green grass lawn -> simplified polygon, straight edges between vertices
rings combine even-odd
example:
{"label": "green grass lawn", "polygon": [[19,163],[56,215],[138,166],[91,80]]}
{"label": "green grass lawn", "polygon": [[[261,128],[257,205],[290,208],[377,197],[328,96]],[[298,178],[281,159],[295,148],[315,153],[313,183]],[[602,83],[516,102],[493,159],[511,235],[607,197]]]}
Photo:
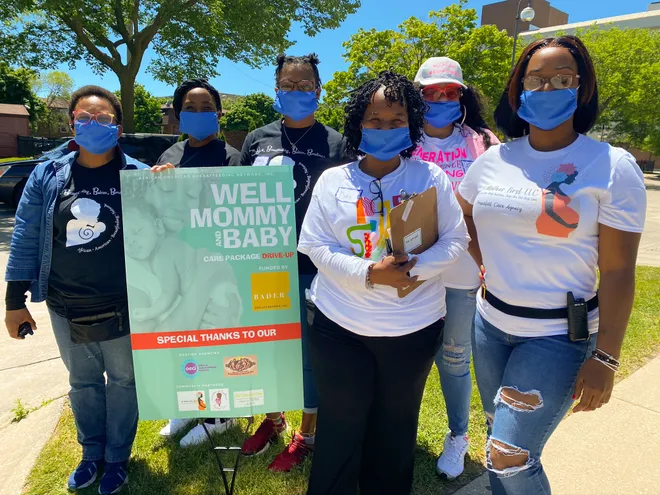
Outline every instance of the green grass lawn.
{"label": "green grass lawn", "polygon": [[[166,422],[142,421],[139,426],[130,469],[130,495],[214,495],[224,493],[214,457],[206,445],[184,450],[172,442],[161,439],[157,433]],[[441,481],[435,474],[435,460],[440,453],[447,428],[447,417],[435,365],[428,379],[421,411],[413,493],[417,495],[451,494],[484,471],[484,449],[486,434],[481,405],[475,385],[473,389],[472,412],[470,427],[471,446],[466,462],[466,473],[454,482]],[[660,307],[656,290],[660,285],[660,268],[639,267],[637,271],[637,294],[633,313],[623,349],[620,379],[635,371],[660,351]],[[75,427],[70,410],[67,406],[55,433],[42,452],[28,480],[24,494],[35,495],[54,495],[67,493],[65,486],[67,477],[79,461],[80,449],[75,438]],[[283,440],[260,457],[243,460],[237,479],[236,495],[304,495],[311,464],[308,460],[303,468],[287,474],[271,474],[266,468],[273,458],[285,446]],[[215,440],[240,446],[242,436],[236,428]],[[288,415],[290,425],[297,426],[300,420],[300,413],[292,413]],[[97,494],[97,486],[78,492],[85,495]]]}

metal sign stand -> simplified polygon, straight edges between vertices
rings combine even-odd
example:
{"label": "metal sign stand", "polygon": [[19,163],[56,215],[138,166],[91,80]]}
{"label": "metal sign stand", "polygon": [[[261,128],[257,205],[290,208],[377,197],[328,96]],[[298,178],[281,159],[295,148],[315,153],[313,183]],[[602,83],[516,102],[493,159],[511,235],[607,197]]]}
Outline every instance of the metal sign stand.
{"label": "metal sign stand", "polygon": [[[235,481],[238,470],[240,459],[242,455],[240,446],[216,446],[213,440],[204,420],[200,420],[201,423],[207,436],[218,465],[223,482],[225,491],[225,495],[233,495],[235,486]],[[233,451],[236,455],[233,467],[224,467],[220,453],[228,453]],[[244,435],[247,435],[249,429],[255,419],[251,416],[245,418],[247,420],[247,425],[244,431]],[[231,477],[231,481],[228,480],[227,473],[232,473]]]}

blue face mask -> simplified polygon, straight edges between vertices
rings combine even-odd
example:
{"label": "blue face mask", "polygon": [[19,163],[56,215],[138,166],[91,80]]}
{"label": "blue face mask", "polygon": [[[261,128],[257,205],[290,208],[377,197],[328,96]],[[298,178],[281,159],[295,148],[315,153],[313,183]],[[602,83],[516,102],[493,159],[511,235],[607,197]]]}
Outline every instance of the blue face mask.
{"label": "blue face mask", "polygon": [[409,127],[402,127],[388,130],[384,130],[365,128],[362,129],[362,139],[358,149],[380,161],[387,161],[393,158],[403,151],[411,147],[413,144],[411,140]]}
{"label": "blue face mask", "polygon": [[180,113],[180,123],[179,128],[181,133],[187,134],[200,141],[202,141],[210,136],[214,136],[217,135],[219,130],[218,117],[216,112],[190,112],[186,111]]}
{"label": "blue face mask", "polygon": [[273,107],[277,112],[286,116],[295,121],[299,121],[315,113],[318,108],[318,102],[316,92],[286,91],[278,90]]}
{"label": "blue face mask", "polygon": [[101,155],[109,151],[117,145],[118,139],[118,133],[119,125],[114,125],[104,126],[93,120],[87,124],[75,123],[75,142],[82,148],[92,154]]}
{"label": "blue face mask", "polygon": [[523,91],[520,98],[521,105],[518,111],[518,116],[530,124],[536,127],[546,131],[554,129],[571,118],[577,109],[577,96],[578,92],[577,88],[568,88],[570,89],[547,91]]}
{"label": "blue face mask", "polygon": [[462,118],[462,115],[460,102],[446,101],[448,102],[439,102],[427,103],[429,106],[429,111],[426,113],[425,118],[430,125],[436,128],[442,128],[446,127]]}

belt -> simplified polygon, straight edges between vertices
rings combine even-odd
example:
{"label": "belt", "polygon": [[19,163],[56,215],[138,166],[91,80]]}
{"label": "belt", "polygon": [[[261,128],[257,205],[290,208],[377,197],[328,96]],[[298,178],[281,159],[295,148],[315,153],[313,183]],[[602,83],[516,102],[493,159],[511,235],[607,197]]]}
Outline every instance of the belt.
{"label": "belt", "polygon": [[[508,315],[524,318],[535,319],[568,319],[568,307],[561,308],[545,309],[532,308],[512,305],[505,302],[495,296],[487,290],[483,290],[482,294],[485,300],[494,308]],[[588,313],[598,308],[598,295],[586,302]]]}

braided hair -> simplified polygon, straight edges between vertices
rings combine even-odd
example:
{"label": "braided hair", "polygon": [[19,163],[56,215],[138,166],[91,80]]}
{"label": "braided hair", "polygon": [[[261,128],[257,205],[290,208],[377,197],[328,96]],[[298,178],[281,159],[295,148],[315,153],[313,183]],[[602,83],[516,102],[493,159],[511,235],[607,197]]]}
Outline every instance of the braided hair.
{"label": "braided hair", "polygon": [[282,70],[285,65],[306,65],[310,66],[314,74],[317,89],[321,87],[321,80],[318,68],[320,61],[316,53],[312,53],[302,56],[294,56],[282,54],[278,55],[276,62],[277,68],[276,66],[275,78],[277,87],[279,87],[279,83]]}
{"label": "braided hair", "polygon": [[410,135],[413,145],[399,154],[405,158],[410,158],[422,137],[427,106],[421,95],[412,82],[405,77],[389,70],[382,72],[375,78],[364,83],[353,92],[350,100],[345,107],[345,114],[344,135],[347,141],[346,156],[359,156],[359,148],[362,138],[362,123],[366,109],[372,101],[374,94],[384,87],[384,94],[387,101],[391,103],[398,102],[407,109]]}

